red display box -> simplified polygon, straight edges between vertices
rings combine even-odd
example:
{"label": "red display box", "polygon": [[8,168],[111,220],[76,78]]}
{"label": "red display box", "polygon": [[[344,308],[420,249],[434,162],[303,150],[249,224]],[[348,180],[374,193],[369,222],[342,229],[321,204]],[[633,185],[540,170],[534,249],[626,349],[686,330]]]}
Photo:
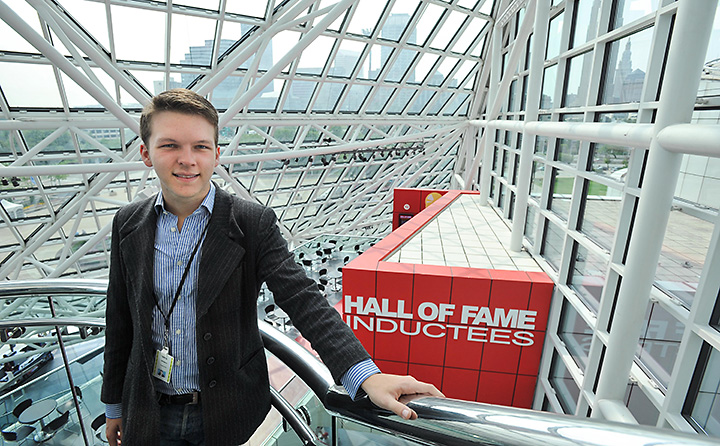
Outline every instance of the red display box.
{"label": "red display box", "polygon": [[432,199],[432,204],[422,209],[422,200],[432,191],[396,190],[395,211],[417,212],[414,217],[343,268],[343,318],[356,334],[381,369],[386,373],[410,374],[421,380],[433,383],[448,397],[527,408],[531,407],[539,369],[553,288],[553,281],[543,272],[513,271],[388,262],[383,260],[462,194],[474,192],[442,191],[443,195]]}

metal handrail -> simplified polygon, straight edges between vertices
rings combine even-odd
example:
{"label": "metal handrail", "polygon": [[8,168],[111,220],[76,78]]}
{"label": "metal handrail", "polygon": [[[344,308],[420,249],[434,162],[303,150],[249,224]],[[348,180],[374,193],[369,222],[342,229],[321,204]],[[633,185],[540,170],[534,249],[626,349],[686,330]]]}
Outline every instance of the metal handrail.
{"label": "metal handrail", "polygon": [[[259,320],[259,328],[266,348],[284,363],[308,385],[329,412],[335,415],[397,436],[401,436],[422,443],[462,445],[491,445],[514,446],[542,444],[557,446],[614,446],[620,444],[645,445],[708,446],[719,444],[717,439],[665,429],[618,423],[531,410],[442,398],[425,397],[409,398],[405,401],[420,417],[414,421],[405,420],[375,406],[366,397],[353,402],[345,390],[335,384],[328,369],[310,352],[267,323]],[[95,294],[103,281],[83,281],[96,283],[84,289],[78,282],[65,279],[51,279],[43,288],[53,290],[53,294]],[[38,319],[1,321],[0,328],[14,326],[23,323],[59,326],[68,325],[103,326],[102,322],[85,318]],[[24,295],[33,295],[27,282],[3,282],[0,286],[0,297],[8,296],[12,289],[26,290]],[[284,415],[297,418],[289,424],[305,423],[297,413],[280,404]],[[302,436],[310,430],[301,427],[297,433],[308,445],[315,441]],[[46,294],[38,291],[33,294]]]}

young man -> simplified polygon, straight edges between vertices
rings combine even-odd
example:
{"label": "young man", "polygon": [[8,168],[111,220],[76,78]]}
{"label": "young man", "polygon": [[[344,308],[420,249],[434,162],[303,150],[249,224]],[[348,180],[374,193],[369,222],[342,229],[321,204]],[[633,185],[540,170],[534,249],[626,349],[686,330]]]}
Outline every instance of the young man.
{"label": "young man", "polygon": [[442,395],[435,387],[407,377],[381,374],[365,350],[294,259],[278,229],[273,211],[256,203],[239,199],[216,187],[210,180],[219,160],[217,111],[207,100],[189,90],[175,89],[157,95],[141,115],[141,156],[146,165],[155,169],[162,191],[157,197],[129,204],[117,212],[113,222],[110,275],[107,298],[105,363],[102,401],[106,403],[107,435],[110,444],[191,444],[224,445],[244,443],[264,419],[270,407],[269,383],[263,347],[257,325],[256,301],[262,283],[266,282],[275,298],[325,362],[338,383],[342,383],[353,397],[364,391],[374,403],[408,419],[417,415],[397,400],[402,394]]}

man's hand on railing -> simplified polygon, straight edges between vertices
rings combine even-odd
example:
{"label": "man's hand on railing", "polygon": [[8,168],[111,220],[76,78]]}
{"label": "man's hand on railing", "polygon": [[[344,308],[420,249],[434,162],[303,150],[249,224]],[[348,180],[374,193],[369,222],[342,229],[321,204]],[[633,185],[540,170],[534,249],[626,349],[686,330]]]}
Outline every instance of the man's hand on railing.
{"label": "man's hand on railing", "polygon": [[400,397],[404,395],[416,395],[440,397],[445,397],[434,385],[418,381],[414,378],[410,376],[401,376],[381,373],[372,375],[365,380],[361,386],[372,402],[378,406],[388,410],[405,419],[417,419],[417,413],[399,401]]}

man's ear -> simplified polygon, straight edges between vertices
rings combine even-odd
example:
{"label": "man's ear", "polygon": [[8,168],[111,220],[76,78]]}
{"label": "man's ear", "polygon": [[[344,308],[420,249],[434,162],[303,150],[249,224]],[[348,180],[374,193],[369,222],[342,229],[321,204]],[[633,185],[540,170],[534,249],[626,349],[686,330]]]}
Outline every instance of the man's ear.
{"label": "man's ear", "polygon": [[142,160],[147,167],[153,167],[153,165],[149,155],[149,151],[145,145],[141,144],[140,148],[140,152]]}
{"label": "man's ear", "polygon": [[216,151],[216,155],[215,162],[214,166],[217,167],[219,164],[220,146],[217,146]]}

